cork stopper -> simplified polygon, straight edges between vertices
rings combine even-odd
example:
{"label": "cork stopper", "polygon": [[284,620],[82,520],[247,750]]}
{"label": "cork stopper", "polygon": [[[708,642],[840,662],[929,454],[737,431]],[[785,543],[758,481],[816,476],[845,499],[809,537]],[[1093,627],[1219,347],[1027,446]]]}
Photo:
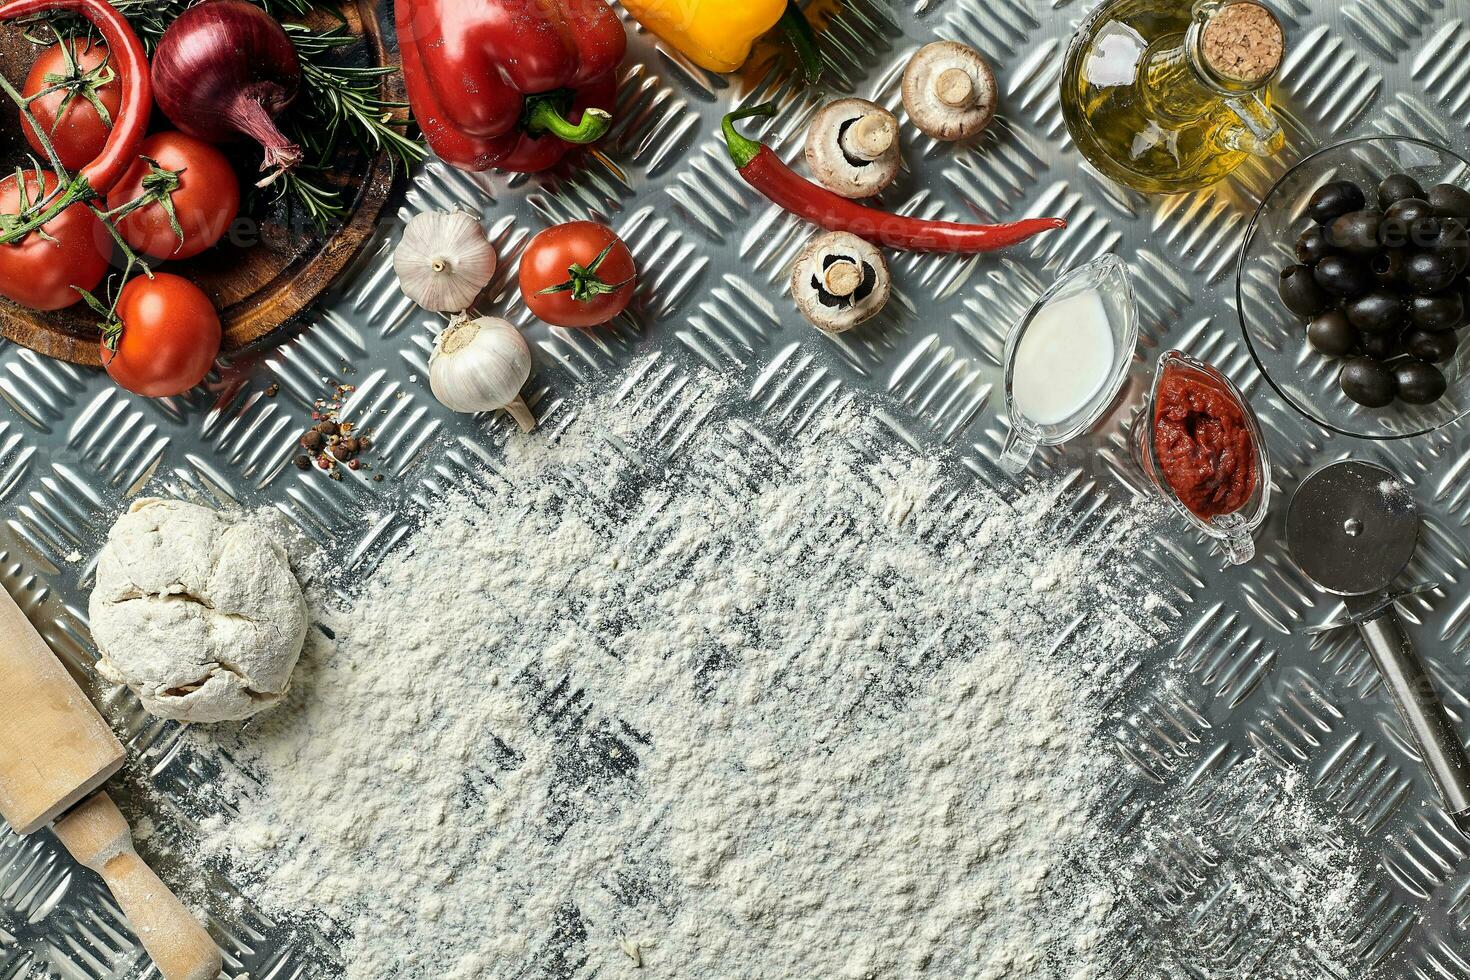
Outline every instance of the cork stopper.
{"label": "cork stopper", "polygon": [[1222,79],[1247,85],[1260,83],[1270,78],[1280,66],[1285,52],[1284,33],[1278,20],[1266,7],[1248,0],[1242,0],[1223,6],[1210,15],[1203,28],[1200,44],[1200,54],[1205,65]]}

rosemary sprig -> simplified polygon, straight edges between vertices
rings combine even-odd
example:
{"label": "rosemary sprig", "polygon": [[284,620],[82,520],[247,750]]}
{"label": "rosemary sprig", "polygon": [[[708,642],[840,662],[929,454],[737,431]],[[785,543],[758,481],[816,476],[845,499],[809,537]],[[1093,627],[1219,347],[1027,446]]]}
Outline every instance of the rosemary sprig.
{"label": "rosemary sprig", "polygon": [[402,122],[395,118],[396,111],[407,107],[402,103],[384,101],[379,94],[379,80],[395,71],[392,67],[351,67],[333,63],[328,56],[335,50],[357,40],[341,27],[319,32],[295,23],[285,26],[301,60],[304,88],[309,97],[299,103],[295,115],[303,146],[320,153],[316,159],[331,159],[343,130],[356,144],[372,154],[385,149],[400,166],[411,167],[426,155],[422,144],[405,136]]}
{"label": "rosemary sprig", "polygon": [[319,168],[299,166],[287,172],[275,184],[277,200],[284,199],[319,230],[329,227],[331,223],[346,217],[347,207],[342,201],[340,191],[324,186],[322,182],[313,176],[322,172]]}
{"label": "rosemary sprig", "polygon": [[[190,0],[111,0],[113,7],[127,19],[150,54],[166,29],[190,4]],[[78,21],[76,25],[89,30],[88,22]]]}
{"label": "rosemary sprig", "polygon": [[[110,0],[112,6],[126,17],[150,54],[169,25],[198,0]],[[291,16],[301,17],[309,14],[314,8],[313,0],[251,0],[277,18]]]}
{"label": "rosemary sprig", "polygon": [[288,16],[302,17],[312,12],[316,6],[315,0],[252,0],[258,5],[277,18]]}
{"label": "rosemary sprig", "polygon": [[[318,31],[301,24],[285,24],[286,30],[300,57],[303,79],[303,95],[281,121],[286,134],[305,150],[307,160],[317,162],[315,167],[297,167],[281,187],[281,195],[323,231],[348,211],[339,190],[324,185],[319,178],[326,162],[334,159],[344,136],[370,155],[386,150],[395,166],[409,168],[426,155],[423,146],[405,135],[403,123],[394,116],[404,105],[383,100],[379,93],[380,80],[395,70],[389,67],[352,67],[335,63],[333,53],[357,40],[340,26]],[[277,0],[294,4],[306,0]]]}

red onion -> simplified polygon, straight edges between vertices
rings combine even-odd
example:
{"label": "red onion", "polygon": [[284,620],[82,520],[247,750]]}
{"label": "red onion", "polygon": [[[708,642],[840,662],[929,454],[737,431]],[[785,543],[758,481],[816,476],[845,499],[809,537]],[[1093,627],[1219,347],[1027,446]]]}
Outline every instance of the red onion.
{"label": "red onion", "polygon": [[166,29],[152,58],[152,81],[157,105],[180,131],[215,144],[248,135],[264,148],[263,170],[272,171],[261,183],[262,187],[302,162],[302,149],[282,135],[274,119],[296,99],[301,83],[301,65],[295,49],[281,24],[260,8],[244,0],[207,0],[186,10]]}

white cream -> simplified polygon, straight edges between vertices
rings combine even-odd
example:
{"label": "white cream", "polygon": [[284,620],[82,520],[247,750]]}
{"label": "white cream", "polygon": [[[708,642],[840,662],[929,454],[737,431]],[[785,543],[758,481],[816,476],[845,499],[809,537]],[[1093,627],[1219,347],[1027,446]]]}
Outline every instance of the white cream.
{"label": "white cream", "polygon": [[1102,295],[1095,289],[1086,289],[1052,301],[1038,311],[1024,332],[1014,358],[1012,391],[1017,413],[1038,425],[1054,425],[1071,419],[1101,391],[1112,372],[1116,350],[1114,335]]}

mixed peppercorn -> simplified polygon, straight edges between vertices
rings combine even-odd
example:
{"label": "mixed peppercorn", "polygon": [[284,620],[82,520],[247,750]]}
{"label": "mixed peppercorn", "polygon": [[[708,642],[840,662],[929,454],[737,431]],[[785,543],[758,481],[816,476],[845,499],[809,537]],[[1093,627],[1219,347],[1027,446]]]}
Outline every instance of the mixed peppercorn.
{"label": "mixed peppercorn", "polygon": [[[344,398],[356,389],[353,385],[339,385],[331,398],[317,399],[312,414],[313,424],[299,436],[298,445],[303,451],[294,457],[293,463],[299,470],[306,471],[314,467],[325,472],[333,479],[341,479],[341,466],[353,471],[369,469],[362,457],[372,449],[372,440],[365,434],[359,432],[356,423],[341,420],[338,415]],[[382,473],[374,473],[372,479],[376,482],[383,482]]]}

